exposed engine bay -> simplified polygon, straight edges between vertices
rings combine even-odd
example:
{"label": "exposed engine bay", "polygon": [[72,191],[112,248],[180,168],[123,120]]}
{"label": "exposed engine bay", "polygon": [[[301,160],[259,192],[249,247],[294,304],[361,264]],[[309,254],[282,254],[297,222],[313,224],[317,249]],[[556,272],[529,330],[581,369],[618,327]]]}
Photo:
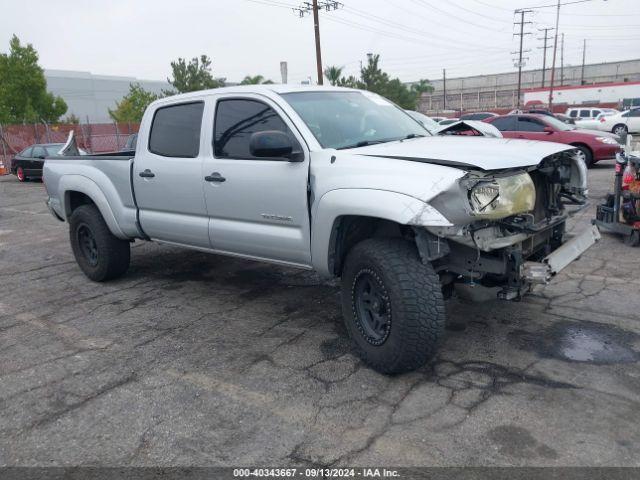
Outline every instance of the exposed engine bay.
{"label": "exposed engine bay", "polygon": [[532,283],[546,283],[555,272],[545,267],[544,259],[562,246],[565,241],[565,225],[567,218],[587,206],[587,173],[585,164],[570,150],[547,156],[538,166],[522,169],[498,171],[470,171],[458,181],[457,190],[444,192],[433,200],[432,205],[444,214],[454,225],[450,227],[429,228],[415,234],[422,257],[428,257],[440,274],[443,286],[458,282],[470,282],[490,287],[503,286],[503,298],[518,298]]}

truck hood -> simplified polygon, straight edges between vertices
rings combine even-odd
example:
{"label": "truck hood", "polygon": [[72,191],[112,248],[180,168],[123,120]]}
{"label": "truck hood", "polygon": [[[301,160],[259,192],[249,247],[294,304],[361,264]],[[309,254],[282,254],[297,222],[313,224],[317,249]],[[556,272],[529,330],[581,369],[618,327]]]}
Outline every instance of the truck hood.
{"label": "truck hood", "polygon": [[575,147],[557,143],[528,140],[491,138],[474,136],[451,136],[441,137],[433,136],[392,142],[344,150],[353,155],[370,156],[435,164],[459,168],[489,170],[495,170],[536,166],[546,157],[559,152],[573,149]]}

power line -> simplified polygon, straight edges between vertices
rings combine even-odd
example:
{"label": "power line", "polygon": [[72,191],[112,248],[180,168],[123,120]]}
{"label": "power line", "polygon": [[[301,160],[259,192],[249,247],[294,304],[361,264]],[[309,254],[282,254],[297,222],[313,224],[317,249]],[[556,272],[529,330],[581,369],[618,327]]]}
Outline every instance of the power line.
{"label": "power line", "polygon": [[[439,12],[444,15],[459,21],[459,17],[456,16],[446,11],[432,5],[428,3],[424,0],[413,0],[413,2],[420,6],[424,8],[428,8],[430,10]],[[465,18],[464,23],[465,26],[472,25],[478,28],[489,30],[495,32],[496,30],[495,28],[489,27],[472,22]]]}
{"label": "power line", "polygon": [[563,6],[567,5],[584,3],[593,1],[595,0],[574,0],[574,1],[562,3],[554,4],[549,4],[545,5],[535,6],[525,7],[528,9],[534,9],[547,8]]}

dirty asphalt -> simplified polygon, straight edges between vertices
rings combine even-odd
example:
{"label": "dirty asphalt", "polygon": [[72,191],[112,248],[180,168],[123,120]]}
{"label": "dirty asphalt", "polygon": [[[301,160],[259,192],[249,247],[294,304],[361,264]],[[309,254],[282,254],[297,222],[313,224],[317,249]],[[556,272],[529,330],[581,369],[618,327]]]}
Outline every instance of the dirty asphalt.
{"label": "dirty asphalt", "polygon": [[[624,246],[620,238],[607,236],[552,282],[522,302],[470,304],[455,298],[447,306],[451,323],[436,360],[419,371],[391,378],[375,373],[352,356],[339,311],[339,292],[335,284],[319,282],[314,274],[136,241],[128,276],[108,284],[93,284],[84,277],[72,258],[65,226],[48,215],[42,183],[19,184],[13,176],[0,179],[0,465],[174,465],[209,466],[400,465],[639,466],[640,458],[640,250]],[[578,218],[576,225],[585,227],[612,182],[612,161],[590,171],[593,207]]]}

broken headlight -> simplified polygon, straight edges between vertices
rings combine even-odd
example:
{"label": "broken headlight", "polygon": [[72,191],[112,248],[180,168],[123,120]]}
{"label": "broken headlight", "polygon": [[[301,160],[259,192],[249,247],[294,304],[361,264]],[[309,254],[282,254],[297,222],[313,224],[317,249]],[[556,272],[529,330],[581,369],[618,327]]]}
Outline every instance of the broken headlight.
{"label": "broken headlight", "polygon": [[486,178],[479,178],[468,188],[468,198],[471,209],[471,214],[475,217],[486,219],[498,219],[534,210],[536,195],[534,183],[528,173],[523,173],[506,177]]}

